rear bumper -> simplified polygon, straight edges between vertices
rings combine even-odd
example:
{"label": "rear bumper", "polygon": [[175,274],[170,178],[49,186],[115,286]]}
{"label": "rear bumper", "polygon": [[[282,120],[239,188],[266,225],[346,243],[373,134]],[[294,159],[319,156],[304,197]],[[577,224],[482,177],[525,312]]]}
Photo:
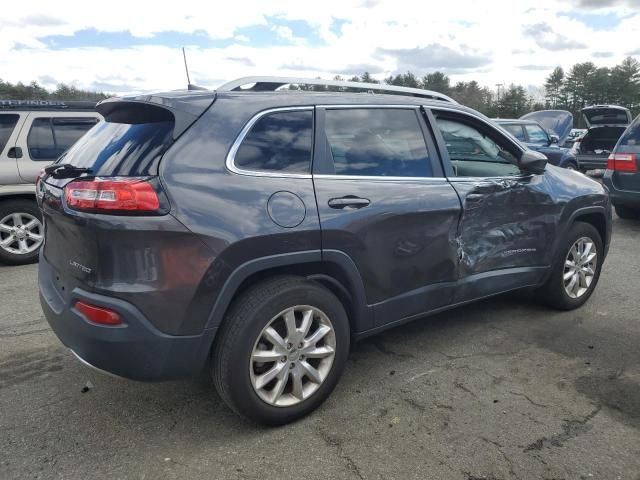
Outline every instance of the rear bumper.
{"label": "rear bumper", "polygon": [[612,204],[617,205],[640,208],[640,191],[621,190],[615,187],[614,183],[608,170],[603,178],[603,182],[608,189]]}
{"label": "rear bumper", "polygon": [[608,161],[608,156],[579,155],[576,157],[578,165],[581,170],[585,170],[606,169]]}
{"label": "rear bumper", "polygon": [[[141,381],[154,381],[180,379],[198,374],[206,364],[216,329],[206,329],[201,335],[183,336],[168,335],[159,331],[131,304],[122,300],[92,293],[76,288],[69,292],[58,291],[55,282],[56,273],[41,254],[39,266],[39,278],[40,300],[44,314],[52,329],[64,345],[85,363],[95,368],[118,376]],[[122,326],[113,327],[98,325],[90,322],[72,306],[79,300],[111,309],[119,313],[124,322]]]}

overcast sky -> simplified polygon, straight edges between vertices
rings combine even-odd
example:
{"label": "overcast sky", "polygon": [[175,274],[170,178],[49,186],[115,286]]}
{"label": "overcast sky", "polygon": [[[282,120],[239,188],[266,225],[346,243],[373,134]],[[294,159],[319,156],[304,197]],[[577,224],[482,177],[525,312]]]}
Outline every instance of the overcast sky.
{"label": "overcast sky", "polygon": [[419,75],[438,70],[448,73],[454,81],[475,79],[492,88],[498,83],[541,84],[556,64],[568,67],[575,63],[591,60],[600,65],[613,66],[629,54],[640,59],[640,0],[450,0],[440,1],[324,0],[311,2],[282,0],[194,1],[160,3],[112,0],[107,2],[33,1],[3,2],[0,20],[0,78],[13,82],[35,80],[49,88],[60,82],[115,93],[183,88],[186,83],[180,47],[186,47],[193,83],[212,88],[227,80],[247,75],[287,75],[330,78],[337,74],[348,76],[368,71],[378,78],[409,70]]}

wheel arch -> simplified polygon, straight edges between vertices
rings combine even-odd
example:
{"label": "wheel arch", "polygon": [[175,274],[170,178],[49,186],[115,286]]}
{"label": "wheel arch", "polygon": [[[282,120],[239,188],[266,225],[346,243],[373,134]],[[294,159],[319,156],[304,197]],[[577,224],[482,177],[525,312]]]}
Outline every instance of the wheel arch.
{"label": "wheel arch", "polygon": [[248,288],[268,278],[278,275],[293,275],[302,277],[322,285],[336,295],[343,305],[349,319],[352,334],[366,330],[373,326],[373,309],[367,305],[362,279],[354,263],[348,255],[340,251],[326,251],[315,250],[263,257],[252,260],[236,268],[225,282],[214,304],[206,325],[207,329],[216,329],[221,326],[227,311],[234,299]]}
{"label": "wheel arch", "polygon": [[573,217],[569,225],[573,225],[576,222],[582,222],[590,224],[597,230],[600,235],[603,245],[608,245],[608,225],[604,211],[605,210],[599,209],[594,210],[588,209],[580,209]]}
{"label": "wheel arch", "polygon": [[25,200],[32,201],[37,204],[37,202],[35,193],[26,192],[12,193],[0,193],[0,203],[13,200]]}

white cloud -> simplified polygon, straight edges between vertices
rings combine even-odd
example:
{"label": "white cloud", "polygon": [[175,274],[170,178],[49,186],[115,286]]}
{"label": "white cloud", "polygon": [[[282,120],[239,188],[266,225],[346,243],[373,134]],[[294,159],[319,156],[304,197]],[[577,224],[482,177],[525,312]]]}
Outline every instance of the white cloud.
{"label": "white cloud", "polygon": [[[514,82],[526,85],[540,85],[551,67],[558,65],[568,67],[577,62],[591,60],[600,65],[613,65],[636,47],[629,40],[640,37],[640,14],[625,19],[617,27],[595,31],[570,14],[586,12],[585,2],[592,8],[595,0],[531,0],[482,2],[477,0],[454,0],[450,2],[330,0],[310,6],[308,2],[285,0],[249,0],[226,6],[212,1],[192,0],[181,13],[179,6],[164,7],[141,2],[111,0],[106,8],[91,7],[85,2],[35,0],[28,2],[6,2],[0,22],[0,70],[3,80],[28,81],[46,78],[48,86],[55,80],[87,88],[101,87],[113,92],[183,88],[185,83],[180,46],[154,45],[105,48],[87,46],[52,50],[39,39],[52,35],[71,36],[81,30],[94,29],[100,32],[125,32],[153,43],[156,34],[164,32],[204,32],[210,39],[223,40],[229,45],[218,48],[187,48],[192,81],[211,87],[231,78],[247,75],[333,76],[338,73],[348,74],[362,65],[381,77],[409,68],[418,75],[439,68],[447,70],[454,81],[475,79],[486,85]],[[259,46],[246,29],[257,25],[267,27],[289,46]],[[634,0],[605,0],[603,9],[587,11],[632,15]],[[315,40],[299,37],[290,21],[306,21],[314,31]],[[338,19],[341,26],[338,33],[331,27]],[[601,56],[597,52],[610,52],[611,56]]]}

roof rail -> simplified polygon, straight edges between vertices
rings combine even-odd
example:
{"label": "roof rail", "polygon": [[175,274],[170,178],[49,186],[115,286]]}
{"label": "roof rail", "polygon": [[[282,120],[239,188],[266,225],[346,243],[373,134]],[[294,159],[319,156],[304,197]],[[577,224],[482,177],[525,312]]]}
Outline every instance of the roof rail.
{"label": "roof rail", "polygon": [[[393,93],[416,97],[426,98],[454,103],[458,102],[443,94],[429,90],[391,85],[346,81],[316,79],[289,77],[253,76],[255,77],[245,77],[230,81],[217,88],[217,91],[274,91],[283,86],[288,84],[301,85],[315,85],[339,87],[353,89],[364,90],[368,93],[380,92]],[[249,86],[246,88],[241,88],[244,86]]]}
{"label": "roof rail", "polygon": [[95,110],[97,102],[89,101],[72,101],[50,100],[26,100],[4,99],[0,99],[0,110],[5,110],[9,109],[18,110],[83,110]]}

